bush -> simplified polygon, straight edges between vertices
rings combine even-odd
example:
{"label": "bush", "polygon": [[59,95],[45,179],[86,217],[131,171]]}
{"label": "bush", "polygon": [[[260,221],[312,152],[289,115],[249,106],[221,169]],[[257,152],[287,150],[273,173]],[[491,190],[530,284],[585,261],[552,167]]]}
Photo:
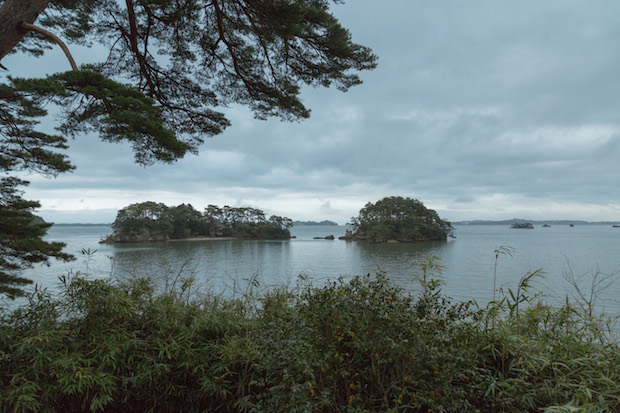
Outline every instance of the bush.
{"label": "bush", "polygon": [[65,278],[64,295],[56,301],[40,290],[33,295],[28,305],[2,316],[0,327],[0,411],[262,411],[369,412],[378,411],[443,412],[540,411],[618,411],[620,394],[620,364],[617,347],[568,305],[555,309],[530,300],[530,306],[520,309],[507,299],[480,310],[470,303],[453,304],[439,293],[439,283],[427,277],[425,266],[421,294],[415,298],[391,284],[384,274],[336,281],[320,288],[307,287],[296,293],[282,288],[266,293],[260,299],[226,300],[210,297],[188,299],[181,290],[158,294],[150,280],[134,280],[125,285],[106,280],[91,280],[79,275]]}

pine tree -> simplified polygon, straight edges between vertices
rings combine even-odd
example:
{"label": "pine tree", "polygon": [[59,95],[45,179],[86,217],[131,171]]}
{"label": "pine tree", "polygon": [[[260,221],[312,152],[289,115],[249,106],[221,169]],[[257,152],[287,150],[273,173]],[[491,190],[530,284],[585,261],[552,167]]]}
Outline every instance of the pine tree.
{"label": "pine tree", "polygon": [[63,243],[55,242],[47,242],[42,239],[50,225],[31,212],[40,206],[39,202],[24,200],[21,196],[21,192],[15,188],[19,185],[23,185],[27,183],[14,177],[2,177],[0,181],[0,294],[5,293],[10,299],[23,294],[22,287],[32,281],[19,275],[21,270],[32,267],[36,263],[47,263],[50,257],[65,260],[73,259],[70,255],[62,252]]}

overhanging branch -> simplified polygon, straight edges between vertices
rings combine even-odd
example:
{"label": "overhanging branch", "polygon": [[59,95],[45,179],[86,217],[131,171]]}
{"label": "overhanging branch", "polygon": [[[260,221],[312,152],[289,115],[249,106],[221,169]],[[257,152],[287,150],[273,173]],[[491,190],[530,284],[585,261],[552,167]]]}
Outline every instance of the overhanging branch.
{"label": "overhanging branch", "polygon": [[26,22],[22,22],[21,27],[26,30],[33,31],[42,35],[53,41],[60,46],[63,51],[68,59],[73,70],[78,71],[79,70],[68,48],[62,40],[52,33],[42,28]]}

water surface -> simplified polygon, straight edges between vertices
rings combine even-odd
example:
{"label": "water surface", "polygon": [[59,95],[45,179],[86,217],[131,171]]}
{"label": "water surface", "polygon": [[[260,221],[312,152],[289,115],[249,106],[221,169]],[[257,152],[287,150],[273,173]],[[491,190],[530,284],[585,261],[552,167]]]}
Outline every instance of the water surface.
{"label": "water surface", "polygon": [[[46,239],[67,242],[67,252],[75,254],[78,259],[70,263],[53,262],[49,267],[41,266],[27,272],[27,276],[53,291],[57,285],[57,277],[69,271],[88,272],[96,277],[158,276],[193,273],[199,282],[209,286],[214,293],[231,294],[247,287],[248,279],[256,279],[261,286],[293,284],[300,273],[315,285],[322,285],[329,280],[385,271],[393,281],[414,292],[418,285],[416,278],[421,272],[417,265],[434,256],[442,267],[441,278],[445,284],[442,291],[456,300],[476,300],[484,306],[493,296],[493,284],[496,248],[506,245],[514,249],[512,256],[500,255],[497,267],[497,287],[515,289],[520,278],[530,271],[541,269],[546,273],[536,287],[551,300],[561,300],[572,291],[564,277],[570,268],[574,274],[582,277],[582,289],[588,290],[594,273],[611,274],[620,270],[620,228],[598,225],[537,227],[533,229],[511,229],[504,226],[489,225],[485,226],[456,226],[455,239],[442,242],[387,244],[372,244],[334,240],[316,240],[314,236],[344,235],[345,226],[310,226],[294,227],[291,232],[298,238],[284,241],[253,241],[231,240],[117,244],[97,244],[112,231],[109,227],[64,226],[51,228]],[[620,282],[616,282],[600,294],[599,308],[613,314],[620,314]]]}

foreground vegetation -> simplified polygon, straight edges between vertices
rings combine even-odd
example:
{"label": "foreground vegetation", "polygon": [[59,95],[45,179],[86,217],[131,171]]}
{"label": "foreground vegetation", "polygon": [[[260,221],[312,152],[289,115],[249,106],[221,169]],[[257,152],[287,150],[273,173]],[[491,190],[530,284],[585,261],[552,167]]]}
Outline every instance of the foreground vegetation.
{"label": "foreground vegetation", "polygon": [[276,412],[287,411],[344,412],[399,411],[422,412],[523,412],[620,411],[620,359],[617,345],[604,333],[605,324],[569,305],[554,309],[526,296],[530,274],[506,297],[482,309],[470,303],[453,304],[439,292],[440,283],[430,278],[435,265],[431,261],[421,267],[421,292],[414,297],[393,286],[384,274],[337,281],[318,288],[307,285],[294,290],[279,288],[260,295],[253,294],[254,282],[240,299],[226,299],[193,293],[193,278],[176,278],[167,291],[159,292],[151,279],[138,279],[123,283],[77,275],[63,278],[63,292],[57,300],[40,290],[31,296],[29,305],[2,315],[0,329],[0,411],[181,411]]}

